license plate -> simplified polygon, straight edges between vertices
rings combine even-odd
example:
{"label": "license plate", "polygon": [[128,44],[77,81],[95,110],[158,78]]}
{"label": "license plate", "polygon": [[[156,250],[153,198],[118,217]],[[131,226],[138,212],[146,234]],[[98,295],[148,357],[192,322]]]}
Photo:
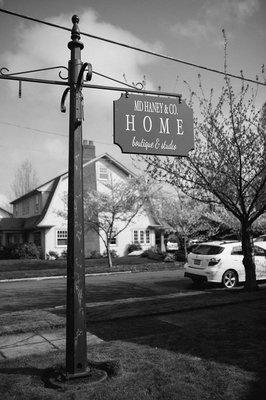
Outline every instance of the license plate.
{"label": "license plate", "polygon": [[199,260],[195,259],[194,261],[194,265],[200,265],[201,261],[202,260]]}

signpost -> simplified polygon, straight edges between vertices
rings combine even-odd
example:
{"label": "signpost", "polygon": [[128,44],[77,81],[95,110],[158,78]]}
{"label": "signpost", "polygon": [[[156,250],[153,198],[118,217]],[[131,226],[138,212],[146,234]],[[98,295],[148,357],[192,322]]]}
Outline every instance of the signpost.
{"label": "signpost", "polygon": [[[69,167],[68,198],[68,244],[67,267],[66,352],[66,359],[65,378],[69,379],[73,378],[88,377],[92,383],[106,378],[106,371],[88,368],[87,357],[86,325],[85,280],[84,253],[83,180],[82,137],[83,103],[82,91],[83,87],[107,90],[118,90],[124,92],[118,101],[114,101],[114,141],[124,153],[181,156],[187,156],[194,145],[193,130],[193,112],[184,102],[180,102],[180,95],[160,92],[149,92],[145,90],[141,92],[134,88],[123,88],[84,84],[83,73],[87,71],[86,80],[91,80],[92,68],[90,64],[81,62],[81,51],[84,45],[80,42],[79,19],[75,14],[72,18],[73,26],[71,33],[71,40],[68,44],[71,54],[68,68],[59,66],[29,71],[24,71],[24,73],[65,68],[68,72],[68,82],[22,77],[22,72],[9,74],[9,70],[4,67],[0,69],[0,79],[5,79],[22,82],[32,82],[64,86],[68,86],[63,94],[61,102],[61,111],[66,112],[65,102],[66,96],[70,92],[69,119]],[[64,79],[59,73],[60,78]]]}
{"label": "signpost", "polygon": [[120,98],[114,102],[114,143],[120,147],[123,153],[153,155],[187,156],[189,151],[193,149],[194,145],[193,126],[193,110],[184,102],[180,102],[176,99],[160,96],[153,96],[145,95],[141,94],[122,94]]}

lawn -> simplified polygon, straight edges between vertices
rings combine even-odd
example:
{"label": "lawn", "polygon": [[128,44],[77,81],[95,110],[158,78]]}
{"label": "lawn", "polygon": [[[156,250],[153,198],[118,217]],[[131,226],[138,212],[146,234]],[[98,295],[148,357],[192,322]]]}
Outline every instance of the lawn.
{"label": "lawn", "polygon": [[[7,279],[12,279],[51,276],[55,276],[66,275],[66,260],[34,260],[0,260],[0,280]],[[142,257],[135,257],[132,256],[128,257],[120,257],[113,260],[112,272],[121,271],[128,271],[128,270],[136,272],[141,271],[146,271],[150,269],[154,270],[169,269],[174,269],[179,265],[183,265],[183,263],[175,262],[171,262],[165,263],[158,260],[155,260]],[[85,274],[94,273],[110,272],[106,258],[101,258],[97,259],[85,259]]]}
{"label": "lawn", "polygon": [[[261,400],[265,398],[266,346],[266,298],[234,305],[219,306],[218,308],[184,312],[153,317],[156,329],[144,332],[144,318],[140,324],[142,335],[138,330],[136,319],[132,319],[132,329],[128,328],[128,333],[123,328],[123,321],[100,322],[91,326],[94,333],[100,332],[105,342],[88,348],[88,360],[95,362],[117,360],[121,366],[120,373],[115,376],[109,375],[107,380],[97,385],[91,386],[87,381],[79,381],[70,385],[62,383],[53,388],[47,377],[50,368],[64,365],[64,352],[49,353],[45,356],[34,356],[0,362],[0,397],[6,400],[45,400],[61,399],[96,400],[216,400]],[[163,327],[170,323],[172,328],[168,333]]]}

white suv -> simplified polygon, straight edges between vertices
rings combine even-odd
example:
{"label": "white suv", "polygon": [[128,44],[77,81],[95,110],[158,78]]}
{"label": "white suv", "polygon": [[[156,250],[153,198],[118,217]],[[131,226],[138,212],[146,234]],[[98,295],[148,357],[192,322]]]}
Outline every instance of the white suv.
{"label": "white suv", "polygon": [[[229,242],[215,241],[211,242],[201,243],[188,254],[188,259],[185,265],[185,272],[184,276],[192,279],[196,283],[205,282],[222,283],[224,287],[230,289],[236,286],[240,282],[245,282],[245,270],[243,264],[243,256],[241,242]],[[256,242],[254,246],[254,254],[256,269],[256,276],[257,280],[266,279],[266,251],[263,247],[260,242]]]}

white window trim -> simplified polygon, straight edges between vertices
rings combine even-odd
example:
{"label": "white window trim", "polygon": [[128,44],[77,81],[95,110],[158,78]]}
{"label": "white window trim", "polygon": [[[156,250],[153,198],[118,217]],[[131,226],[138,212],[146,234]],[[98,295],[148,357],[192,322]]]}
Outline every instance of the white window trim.
{"label": "white window trim", "polygon": [[[98,177],[99,181],[104,182],[110,182],[110,171],[105,165],[99,164],[97,166],[97,179]],[[106,174],[108,175],[107,179],[103,178],[100,177],[100,171],[102,167],[105,171],[106,169]]]}
{"label": "white window trim", "polygon": [[[132,239],[133,243],[136,243],[135,238],[135,232],[137,232],[137,242],[141,245],[145,245],[143,246],[150,245],[151,243],[151,233],[150,229],[146,229],[145,228],[141,229],[133,229],[132,234]],[[143,241],[141,241],[141,232],[143,232]],[[147,235],[149,239],[147,242]],[[147,232],[149,232],[148,236],[147,233]]]}
{"label": "white window trim", "polygon": [[[67,229],[66,229],[60,228],[62,229],[56,229],[55,236],[55,241],[56,247],[64,248],[67,247],[67,244],[58,244],[58,239],[62,239],[67,239],[68,235],[67,237]],[[61,237],[59,238],[58,235],[59,232],[66,232],[66,237]]]}

